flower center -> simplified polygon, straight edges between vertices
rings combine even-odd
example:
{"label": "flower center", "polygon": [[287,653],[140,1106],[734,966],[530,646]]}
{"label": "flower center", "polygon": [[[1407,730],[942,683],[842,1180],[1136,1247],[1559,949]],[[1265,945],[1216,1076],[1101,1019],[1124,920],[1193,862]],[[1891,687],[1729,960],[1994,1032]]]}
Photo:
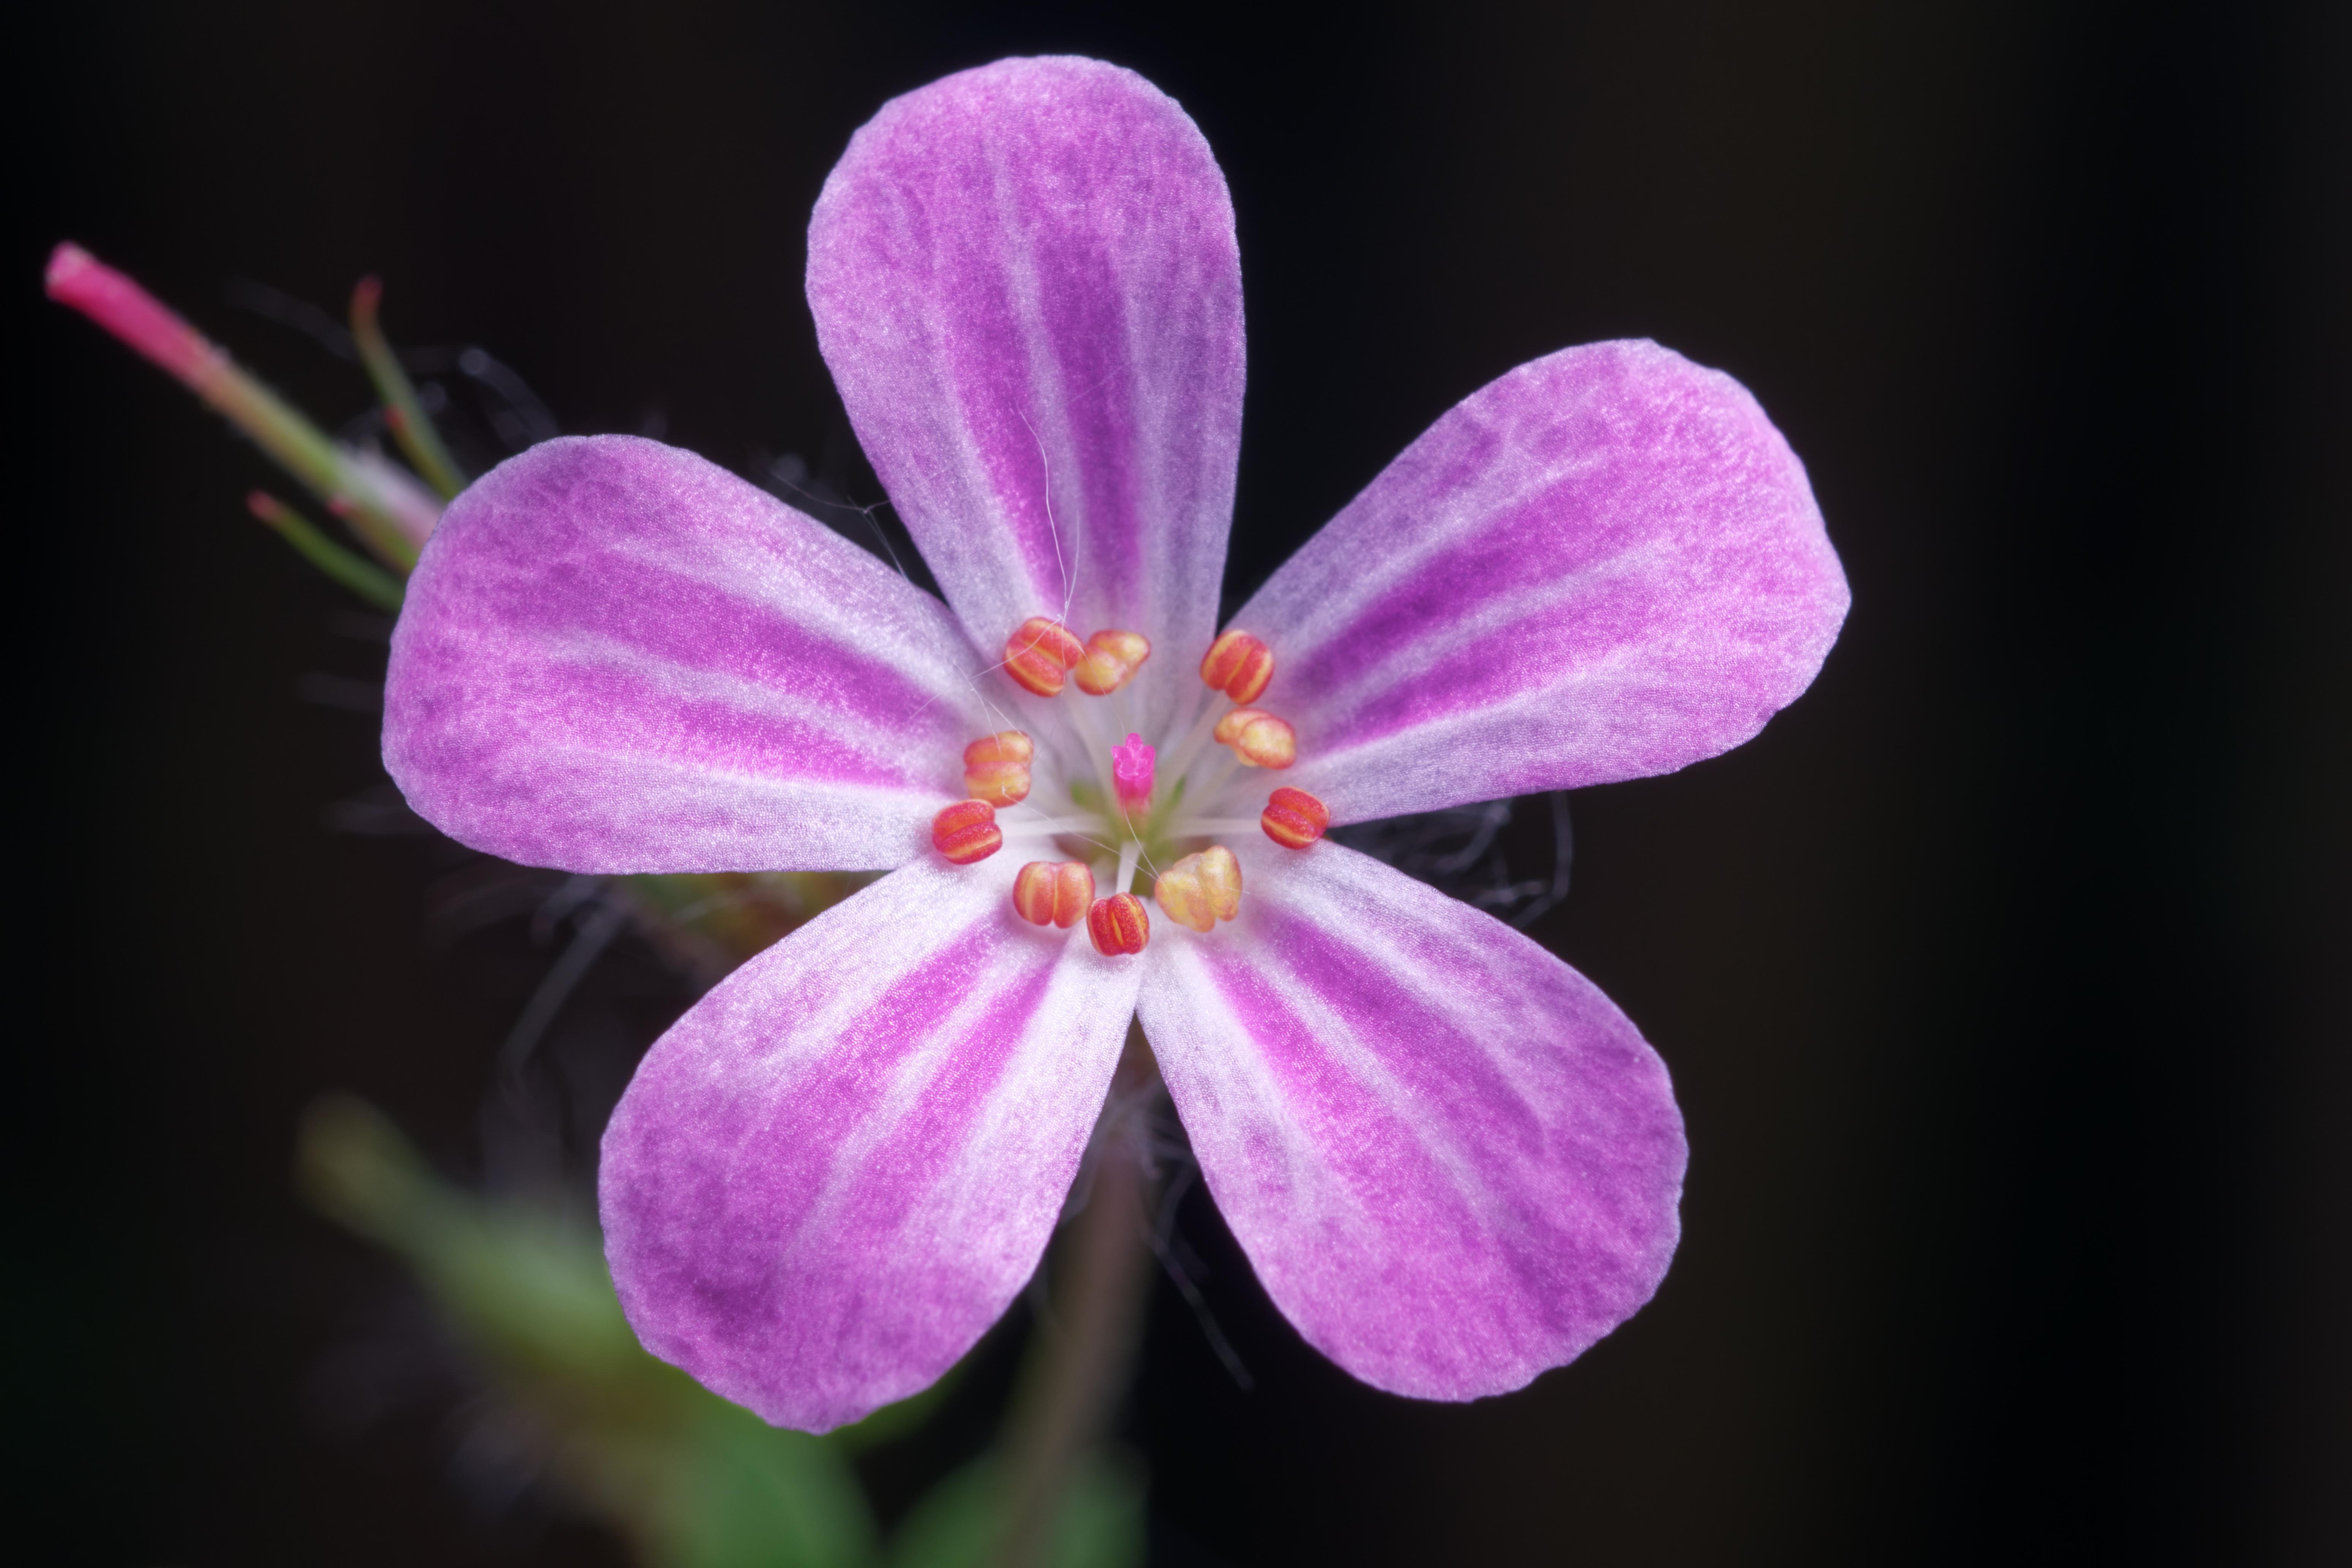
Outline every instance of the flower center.
{"label": "flower center", "polygon": [[1039,758],[1032,735],[1011,729],[975,740],[964,753],[966,799],[940,812],[932,824],[934,847],[950,863],[970,866],[1008,844],[1060,857],[1026,861],[1014,881],[1013,908],[1030,924],[1068,930],[1084,917],[1097,949],[1107,955],[1137,954],[1149,943],[1148,894],[1167,918],[1205,935],[1238,915],[1242,892],[1239,863],[1219,837],[1256,828],[1287,849],[1308,850],[1328,826],[1329,814],[1318,798],[1294,788],[1276,788],[1255,818],[1243,815],[1255,797],[1245,769],[1288,769],[1299,754],[1292,725],[1257,704],[1272,682],[1276,658],[1263,640],[1236,629],[1220,635],[1201,661],[1201,679],[1227,701],[1213,702],[1173,744],[1158,748],[1125,725],[1122,692],[1152,651],[1142,634],[1114,629],[1096,632],[1084,643],[1050,617],[1034,616],[1007,639],[1003,668],[1025,690],[1066,703],[1070,755],[1085,759],[1068,771],[1064,801],[1030,800]]}

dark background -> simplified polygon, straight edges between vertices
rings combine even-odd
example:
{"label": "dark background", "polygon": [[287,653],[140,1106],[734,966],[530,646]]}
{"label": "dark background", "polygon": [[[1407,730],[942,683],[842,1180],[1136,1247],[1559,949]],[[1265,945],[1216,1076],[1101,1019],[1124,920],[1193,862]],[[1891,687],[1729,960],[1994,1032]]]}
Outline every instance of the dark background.
{"label": "dark background", "polygon": [[458,1174],[481,1172],[477,1110],[529,955],[428,942],[423,907],[447,864],[427,840],[330,833],[321,810],[377,781],[371,720],[297,696],[306,673],[363,680],[382,652],[338,630],[346,600],[243,513],[243,491],[275,477],[174,384],[37,293],[47,247],[68,236],[133,272],[321,416],[365,405],[358,374],[227,300],[240,276],[337,309],[358,275],[381,272],[397,339],[483,344],[529,377],[571,431],[644,427],[734,466],[841,439],[800,287],[806,212],[845,138],[886,97],[1000,54],[1077,49],[1142,69],[1195,115],[1233,183],[1249,300],[1251,378],[1232,584],[1245,590],[1448,405],[1516,363],[1573,342],[1646,334],[1744,380],[1807,460],[1856,604],[1819,683],[1755,743],[1681,774],[1579,794],[1577,885],[1536,932],[1623,1005],[1674,1068],[1694,1146],[1682,1253],[1654,1304],[1580,1362],[1517,1395],[1463,1408],[1409,1404],[1354,1385],[1296,1341],[1201,1205],[1185,1220],[1256,1392],[1238,1392],[1164,1287],[1128,1434],[1151,1464],[1156,1554],[1166,1563],[2342,1562],[2352,1556],[2347,1058],[2347,552],[2344,13],[2327,6],[1894,5],[1351,7],[1309,27],[1265,5],[1239,10],[417,4],[82,6],[17,37],[13,236],[16,498],[8,510],[15,707],[35,734],[10,771],[19,974],[6,1088],[13,1441],[80,1560],[130,1564],[612,1562],[593,1530],[462,1495],[434,1420],[337,1423],[310,1391],[398,1270],[300,1208],[288,1181],[294,1113],[329,1087],[371,1096]]}

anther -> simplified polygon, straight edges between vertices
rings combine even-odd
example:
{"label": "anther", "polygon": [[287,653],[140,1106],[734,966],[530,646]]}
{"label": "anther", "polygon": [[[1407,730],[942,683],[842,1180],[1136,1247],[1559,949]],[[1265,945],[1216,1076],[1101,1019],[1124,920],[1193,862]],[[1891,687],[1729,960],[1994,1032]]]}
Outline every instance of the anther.
{"label": "anther", "polygon": [[1044,698],[1057,695],[1063,688],[1066,671],[1076,664],[1087,649],[1059,623],[1048,617],[1034,616],[1024,621],[1006,641],[1004,655],[1005,670],[1026,689]]}
{"label": "anther", "polygon": [[1013,896],[1015,909],[1024,919],[1034,924],[1068,929],[1087,914],[1096,888],[1091,869],[1084,862],[1032,862],[1024,866],[1016,877]]}
{"label": "anther", "polygon": [[970,799],[946,807],[935,816],[932,827],[933,845],[951,863],[966,866],[990,857],[1003,846],[1003,834],[994,823],[994,807],[986,800]]}
{"label": "anther", "polygon": [[1321,837],[1329,826],[1330,813],[1318,798],[1295,788],[1281,787],[1275,790],[1260,819],[1265,834],[1276,843],[1294,849],[1307,849]]}
{"label": "anther", "polygon": [[1155,767],[1155,749],[1135,733],[1130,732],[1124,742],[1113,749],[1113,772],[1115,787],[1121,806],[1130,812],[1149,804],[1153,789]]}
{"label": "anther", "polygon": [[1107,956],[1129,955],[1141,952],[1149,941],[1149,916],[1141,900],[1133,894],[1122,892],[1094,901],[1087,913],[1088,932],[1097,952]]}
{"label": "anther", "polygon": [[1006,731],[975,741],[964,750],[964,780],[969,796],[996,805],[1009,805],[1024,800],[1030,792],[1034,745],[1029,736],[1020,731]]}
{"label": "anther", "polygon": [[1253,702],[1265,690],[1274,672],[1274,654],[1261,640],[1245,632],[1230,629],[1215,639],[1201,665],[1201,675],[1207,686],[1223,691],[1239,705]]}
{"label": "anther", "polygon": [[1241,890],[1240,868],[1232,852],[1221,845],[1180,858],[1158,876],[1153,897],[1169,918],[1200,933],[1211,931],[1218,920],[1231,921],[1237,915]]}
{"label": "anther", "polygon": [[1261,710],[1244,707],[1230,710],[1215,725],[1213,739],[1231,747],[1244,765],[1266,767],[1278,770],[1289,767],[1297,758],[1296,733],[1287,722]]}
{"label": "anther", "polygon": [[1095,696],[1108,695],[1124,686],[1150,654],[1150,640],[1139,633],[1102,629],[1092,634],[1074,668],[1073,679],[1081,690]]}

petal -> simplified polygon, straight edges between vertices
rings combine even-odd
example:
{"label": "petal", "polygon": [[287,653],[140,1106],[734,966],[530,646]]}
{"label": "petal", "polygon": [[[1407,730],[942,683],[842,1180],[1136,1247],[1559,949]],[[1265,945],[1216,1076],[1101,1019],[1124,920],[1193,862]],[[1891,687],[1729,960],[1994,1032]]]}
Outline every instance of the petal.
{"label": "petal", "polygon": [[1239,921],[1205,937],[1163,921],[1139,1005],[1141,1020],[1214,1198],[1273,1300],[1309,1342],[1357,1377],[1397,1394],[1456,1401],[1508,1391],[1575,1357],[1643,1304],[1662,1279],[1675,1246],[1686,1144],[1664,1066],[1623,1015],[1590,982],[1512,929],[1363,855],[1327,842],[1303,854],[1254,845],[1240,849],[1246,891]]}
{"label": "petal", "polygon": [[1738,745],[1807,688],[1836,637],[1850,597],[1800,461],[1740,384],[1646,341],[1571,348],[1517,368],[1451,409],[1279,571],[1234,619],[1276,648],[1278,673],[1265,703],[1295,723],[1302,759],[1288,782],[1322,798],[1342,823],[1672,771]]}
{"label": "petal", "polygon": [[963,871],[921,861],[896,872],[782,940],[716,988],[652,1048],[617,1109],[604,1139],[600,1186],[608,1258],[626,1314],[646,1348],[777,1425],[824,1431],[932,1383],[995,1321],[1034,1270],[1102,1106],[1132,1012],[1139,966],[1096,955],[1081,931],[1042,931],[1019,921],[1011,905],[1012,856]]}
{"label": "petal", "polygon": [[584,872],[876,868],[900,865],[922,850],[929,816],[962,794],[961,747],[990,726],[966,676],[971,656],[946,609],[840,537],[695,455],[630,437],[551,440],[498,467],[454,501],[424,552],[393,641],[383,739],[386,765],[416,811],[463,843],[515,860]]}
{"label": "petal", "polygon": [[1061,614],[1079,637],[1105,627],[1143,631],[1158,649],[1136,689],[1159,712],[1182,692],[1178,668],[1201,658],[1213,627],[1236,470],[1244,365],[1240,279],[1231,199],[1208,144],[1180,106],[1136,74],[1093,60],[1058,58],[1007,60],[948,78],[888,103],[856,136],[828,180],[812,219],[807,287],[821,344],[866,454],[954,608],[989,658],[1027,616]]}

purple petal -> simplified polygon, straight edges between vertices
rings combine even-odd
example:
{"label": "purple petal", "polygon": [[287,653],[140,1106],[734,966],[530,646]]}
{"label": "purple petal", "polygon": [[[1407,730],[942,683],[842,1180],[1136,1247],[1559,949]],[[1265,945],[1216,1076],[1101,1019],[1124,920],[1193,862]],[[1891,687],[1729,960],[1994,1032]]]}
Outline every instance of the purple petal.
{"label": "purple petal", "polygon": [[1234,621],[1274,647],[1278,674],[1261,703],[1295,723],[1302,759],[1286,782],[1323,798],[1338,821],[1359,821],[1486,799],[1673,771],[1741,743],[1808,687],[1840,629],[1850,597],[1801,463],[1743,386],[1646,341],[1571,348],[1517,368],[1451,409],[1282,568]]}
{"label": "purple petal", "polygon": [[777,1424],[822,1432],[929,1384],[995,1321],[1034,1270],[1104,1100],[1131,1014],[1140,965],[1097,956],[1082,933],[1027,926],[1011,909],[1012,856],[961,870],[925,860],[899,870],[787,937],[721,984],[653,1047],[614,1115],[602,1145],[601,1201],[609,1262],[627,1316],[646,1348]]}
{"label": "purple petal", "polygon": [[1238,846],[1245,889],[1239,921],[1204,936],[1158,921],[1139,1015],[1215,1201],[1274,1300],[1307,1340],[1355,1376],[1394,1393],[1454,1401],[1506,1392],[1578,1355],[1649,1300],[1675,1252],[1686,1144],[1665,1068],[1627,1018],[1591,983],[1516,931],[1365,856],[1328,842],[1302,854],[1255,844]]}
{"label": "purple petal", "polygon": [[551,440],[502,464],[456,500],[424,552],[393,642],[384,731],[385,763],[415,809],[463,843],[515,860],[584,872],[876,868],[900,865],[925,848],[929,816],[961,795],[961,745],[993,727],[971,692],[970,651],[946,609],[840,537],[695,455],[635,437]]}
{"label": "purple petal", "polygon": [[856,137],[826,184],[812,219],[807,287],[821,343],[867,456],[961,619],[990,658],[1028,616],[1063,615],[1079,637],[1104,627],[1143,631],[1156,645],[1137,688],[1156,713],[1173,702],[1213,633],[1234,490],[1244,363],[1239,267],[1230,196],[1205,140],[1178,105],[1136,74],[1089,59],[1012,59],[956,75],[889,102]]}

